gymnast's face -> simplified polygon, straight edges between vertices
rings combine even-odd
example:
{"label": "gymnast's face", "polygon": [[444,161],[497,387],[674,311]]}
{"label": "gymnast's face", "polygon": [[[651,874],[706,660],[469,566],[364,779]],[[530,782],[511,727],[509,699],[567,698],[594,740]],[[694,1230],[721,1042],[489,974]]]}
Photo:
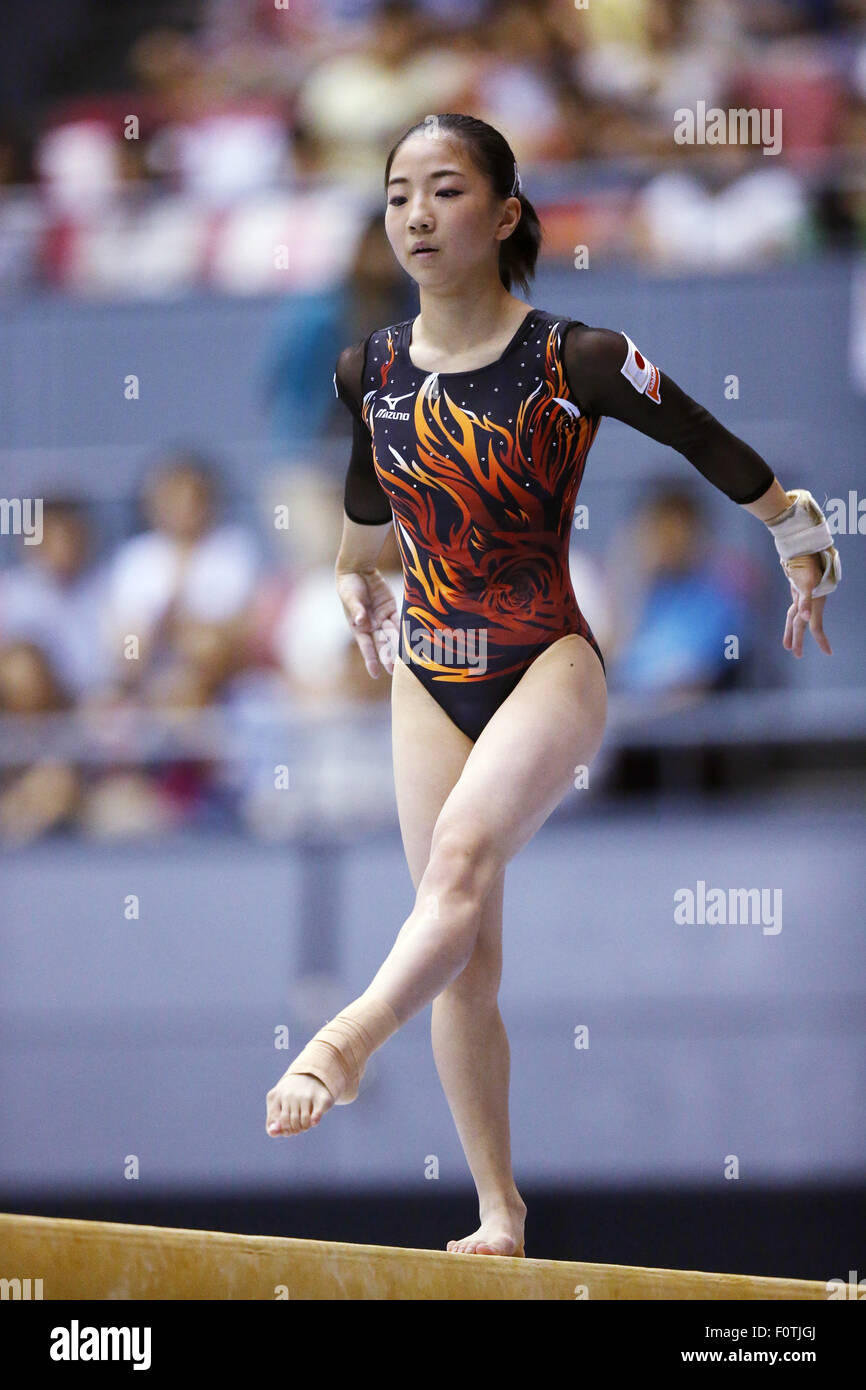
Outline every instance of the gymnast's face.
{"label": "gymnast's face", "polygon": [[[474,164],[465,145],[459,138],[430,138],[423,132],[416,132],[401,144],[390,166],[385,222],[387,236],[399,263],[423,289],[475,281],[479,275],[498,274],[499,243],[515,228],[521,211],[518,197],[496,198],[488,178]],[[413,246],[421,240],[437,249],[429,254],[413,254]]]}

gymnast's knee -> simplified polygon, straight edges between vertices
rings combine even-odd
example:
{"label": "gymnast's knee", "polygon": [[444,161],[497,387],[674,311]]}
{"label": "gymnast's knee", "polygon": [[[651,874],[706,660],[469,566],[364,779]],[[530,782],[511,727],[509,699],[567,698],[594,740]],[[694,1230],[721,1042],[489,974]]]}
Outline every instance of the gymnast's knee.
{"label": "gymnast's knee", "polygon": [[472,912],[477,914],[500,870],[501,864],[490,834],[482,827],[455,821],[434,830],[429,860],[419,888],[419,898],[423,901],[425,895],[445,897],[453,901],[465,901]]}
{"label": "gymnast's knee", "polygon": [[462,971],[453,978],[436,999],[443,1001],[440,1007],[453,1006],[472,1009],[474,1015],[491,1013],[498,1008],[498,999],[502,973],[502,957],[500,951],[493,950],[479,937]]}

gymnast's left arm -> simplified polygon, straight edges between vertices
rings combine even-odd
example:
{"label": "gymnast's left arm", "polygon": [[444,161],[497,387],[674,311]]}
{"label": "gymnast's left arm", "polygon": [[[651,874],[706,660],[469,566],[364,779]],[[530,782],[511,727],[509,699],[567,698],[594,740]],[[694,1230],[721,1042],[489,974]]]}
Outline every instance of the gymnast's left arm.
{"label": "gymnast's left arm", "polygon": [[792,603],[787,611],[783,645],[801,658],[803,638],[807,627],[824,654],[833,654],[822,626],[825,596],[835,590],[841,578],[841,563],[825,518],[811,494],[803,489],[785,490],[766,461],[645,357],[626,333],[570,321],[563,332],[563,364],[569,389],[583,415],[614,417],[682,453],[708,481],[768,526],[790,585]]}

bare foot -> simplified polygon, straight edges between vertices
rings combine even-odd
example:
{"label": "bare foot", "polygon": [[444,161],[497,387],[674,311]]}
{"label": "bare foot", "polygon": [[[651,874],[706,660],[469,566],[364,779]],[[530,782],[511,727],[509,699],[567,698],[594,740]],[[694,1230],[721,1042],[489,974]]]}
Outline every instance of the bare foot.
{"label": "bare foot", "polygon": [[281,1134],[293,1135],[316,1126],[335,1101],[328,1089],[312,1075],[301,1073],[286,1073],[267,1094],[267,1114],[266,1127],[269,1135],[275,1137]]}
{"label": "bare foot", "polygon": [[475,1254],[501,1255],[505,1256],[524,1255],[524,1230],[526,1211],[525,1204],[488,1209],[477,1231],[462,1239],[449,1241],[446,1248],[449,1252]]}

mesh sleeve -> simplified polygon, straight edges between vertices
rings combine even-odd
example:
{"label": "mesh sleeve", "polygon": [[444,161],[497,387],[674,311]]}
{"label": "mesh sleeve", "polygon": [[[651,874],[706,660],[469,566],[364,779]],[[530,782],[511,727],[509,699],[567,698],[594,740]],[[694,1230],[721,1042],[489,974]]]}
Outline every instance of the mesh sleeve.
{"label": "mesh sleeve", "polygon": [[[563,363],[569,388],[584,416],[613,416],[663,444],[670,445],[690,461],[706,479],[738,504],[752,503],[768,489],[774,478],[773,470],[755,450],[724,427],[711,413],[690,397],[661,370],[654,386],[656,369],[634,350],[623,333],[591,326],[571,320],[564,330]],[[646,378],[658,401],[641,389],[641,382]],[[631,372],[631,378],[623,373],[624,366]]]}
{"label": "mesh sleeve", "polygon": [[344,486],[344,510],[349,519],[360,524],[382,525],[392,520],[390,501],[381,486],[375,471],[371,435],[362,417],[364,367],[368,338],[343,350],[337,360],[334,378],[335,393],[352,415],[353,429],[351,452]]}

